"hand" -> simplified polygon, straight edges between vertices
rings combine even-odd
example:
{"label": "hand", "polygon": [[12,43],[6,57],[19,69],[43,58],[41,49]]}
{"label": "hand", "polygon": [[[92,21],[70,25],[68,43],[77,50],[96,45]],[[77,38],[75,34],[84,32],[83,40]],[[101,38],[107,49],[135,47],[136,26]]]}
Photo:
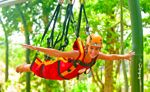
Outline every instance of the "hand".
{"label": "hand", "polygon": [[132,56],[136,55],[134,54],[136,53],[132,51],[130,52],[127,54],[126,53],[125,59],[130,60],[131,60]]}
{"label": "hand", "polygon": [[36,50],[35,46],[24,44],[22,44],[23,47],[28,49],[35,50]]}

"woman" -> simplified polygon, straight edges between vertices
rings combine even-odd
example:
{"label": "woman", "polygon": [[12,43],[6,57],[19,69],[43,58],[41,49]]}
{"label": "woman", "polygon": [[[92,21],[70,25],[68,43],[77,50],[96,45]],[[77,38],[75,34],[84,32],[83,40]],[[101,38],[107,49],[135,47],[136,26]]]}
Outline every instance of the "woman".
{"label": "woman", "polygon": [[16,71],[21,73],[22,72],[29,72],[31,71],[36,75],[47,79],[56,80],[71,79],[87,71],[91,67],[94,65],[97,59],[110,60],[116,60],[125,59],[130,60],[131,58],[134,54],[134,52],[130,52],[130,53],[124,55],[114,54],[105,54],[100,51],[102,47],[102,37],[98,35],[92,34],[91,35],[87,37],[86,46],[84,47],[79,37],[75,42],[73,46],[74,50],[66,52],[63,52],[55,49],[38,47],[33,46],[29,45],[23,45],[24,48],[26,48],[39,51],[51,56],[57,57],[57,59],[53,61],[42,62],[39,58],[36,58],[34,62],[31,64],[25,64],[21,65],[16,68]]}

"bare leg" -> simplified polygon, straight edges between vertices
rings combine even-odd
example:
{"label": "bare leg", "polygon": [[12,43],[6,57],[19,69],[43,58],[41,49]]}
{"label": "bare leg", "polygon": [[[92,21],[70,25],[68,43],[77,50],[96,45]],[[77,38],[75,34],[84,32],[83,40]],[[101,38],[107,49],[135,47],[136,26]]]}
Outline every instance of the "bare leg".
{"label": "bare leg", "polygon": [[16,71],[16,72],[20,73],[25,72],[30,72],[31,71],[30,68],[31,64],[24,64],[17,66]]}

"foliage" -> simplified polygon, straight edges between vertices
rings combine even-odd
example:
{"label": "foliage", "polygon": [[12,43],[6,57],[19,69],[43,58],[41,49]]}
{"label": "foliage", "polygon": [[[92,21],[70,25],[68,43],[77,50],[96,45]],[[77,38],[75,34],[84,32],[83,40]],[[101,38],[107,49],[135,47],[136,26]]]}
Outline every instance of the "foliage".
{"label": "foliage", "polygon": [[142,11],[147,12],[149,13],[150,11],[150,2],[147,0],[140,0],[140,3]]}
{"label": "foliage", "polygon": [[73,92],[88,92],[88,89],[86,83],[83,81],[79,81],[74,87],[72,91]]}
{"label": "foliage", "polygon": [[149,92],[150,88],[150,81],[149,80],[145,82],[144,81],[144,85],[145,91],[143,92]]}
{"label": "foliage", "polygon": [[[103,47],[102,52],[106,53],[110,53],[108,51],[109,47],[108,42],[115,41],[115,45],[114,46],[115,50],[120,50],[120,16],[119,1],[117,0],[109,1],[111,0],[89,0],[91,1],[86,1],[85,6],[86,11],[89,22],[91,29],[91,33],[95,33],[96,32],[102,36],[103,38]],[[26,19],[28,25],[27,26],[28,30],[30,33],[30,38],[31,44],[38,46],[39,46],[40,43],[42,47],[46,47],[46,42],[49,35],[51,31],[49,28],[49,32],[46,36],[42,44],[40,42],[42,35],[42,34],[52,15],[57,4],[58,3],[54,0],[31,0],[27,2],[22,4],[21,3],[20,11],[21,9]],[[15,6],[11,6],[13,7],[6,7],[2,8],[3,21],[4,20],[5,20],[5,24],[10,36],[14,31],[18,31],[24,33],[24,29],[21,29],[20,25],[21,21],[21,19]],[[31,88],[33,92],[63,92],[63,88],[61,82],[57,81],[51,81],[43,79],[37,77],[32,74],[31,81]],[[131,24],[129,23],[130,19],[130,17],[128,9],[128,2],[125,0],[123,9],[124,13],[124,46],[125,52],[127,52],[132,49],[131,48],[131,27],[130,29]],[[74,84],[72,89],[69,89],[69,91],[76,92],[86,92],[90,91],[94,92],[98,91],[98,88],[96,84],[91,80],[91,76],[86,75],[89,77],[85,80],[71,80]],[[20,45],[12,44],[10,44],[10,59],[9,57],[10,63],[10,65],[14,70],[16,66],[20,64],[25,63],[24,51],[25,51]],[[99,77],[104,80],[104,69],[105,61],[100,60],[93,66],[94,70],[94,71],[98,71]],[[25,91],[25,75],[24,74],[20,75],[19,74],[19,79],[14,85],[19,88],[19,92],[24,91]],[[66,48],[67,51],[72,49],[72,45],[75,39],[75,36],[73,28],[72,29],[70,25],[70,29],[68,34],[69,40],[69,44]],[[142,12],[147,13],[149,13],[150,8],[149,10],[150,5],[149,0],[141,0],[140,3]],[[148,35],[144,37],[144,51],[146,55],[150,53],[149,40],[150,39],[149,35]],[[62,12],[63,13],[59,16],[58,23],[55,33],[56,36],[62,28],[61,16],[63,20],[65,13],[66,12]],[[85,32],[85,21],[83,16],[82,21],[80,37],[84,40],[87,36]],[[147,68],[149,64],[149,58],[148,56],[146,60],[145,58],[144,68],[145,66],[144,72],[147,76],[149,72],[149,68]],[[143,27],[149,27],[150,21],[149,22],[150,17],[148,16],[143,18]],[[1,58],[0,61],[4,61],[4,49],[3,43],[2,45],[0,45],[1,49],[0,50],[0,54]],[[0,83],[0,91],[4,91],[3,90],[8,88],[13,83],[10,81],[4,86],[3,87]],[[117,80],[115,77],[116,83],[114,87],[119,88],[122,86],[122,82]],[[147,92],[150,88],[149,83],[150,85],[150,81],[145,81],[145,88]],[[78,10],[73,10],[75,11],[74,16],[76,21],[78,18]],[[35,55],[35,51],[31,51],[31,61]],[[66,8],[65,4],[62,8],[62,11],[66,10]],[[5,39],[0,37],[0,42],[4,40]],[[113,27],[114,32],[110,32]],[[67,84],[68,89],[71,86]],[[40,57],[44,55],[40,53]],[[87,82],[90,80],[90,84]],[[108,36],[108,31],[109,33],[109,39]]]}

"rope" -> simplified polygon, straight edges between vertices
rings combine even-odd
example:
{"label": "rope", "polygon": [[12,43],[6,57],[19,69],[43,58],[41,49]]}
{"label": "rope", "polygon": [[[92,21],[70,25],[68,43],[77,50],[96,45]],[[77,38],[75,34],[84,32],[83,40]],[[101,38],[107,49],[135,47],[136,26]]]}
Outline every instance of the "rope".
{"label": "rope", "polygon": [[[57,38],[54,44],[54,46],[58,43],[63,39],[63,37],[67,38],[67,35],[65,35],[66,31],[68,34],[67,30],[68,31],[66,28],[66,27],[68,23],[66,23],[70,21],[69,20],[70,16],[69,16],[71,11],[72,11],[71,3],[70,5],[69,3],[66,10],[66,14],[65,19],[63,25],[63,29],[61,37],[60,36],[60,39],[58,35]],[[71,8],[71,9],[70,10],[70,8]],[[59,38],[59,39],[58,40],[58,38]]]}
{"label": "rope", "polygon": [[53,14],[51,19],[46,27],[41,40],[40,42],[42,42],[49,29],[50,26],[56,14],[56,13],[58,10],[60,6],[60,4],[58,4],[55,10],[54,14]]}
{"label": "rope", "polygon": [[90,35],[89,28],[89,24],[86,13],[84,6],[83,8],[84,15],[86,22],[86,34],[89,35]]}
{"label": "rope", "polygon": [[86,23],[86,34],[89,35],[90,35],[89,29],[89,25],[86,13],[84,6],[84,2],[83,4],[84,0],[83,0],[79,2],[81,2],[81,3],[79,15],[77,28],[76,31],[76,37],[78,38],[79,37],[80,29],[81,22],[82,16],[82,9],[83,11]]}
{"label": "rope", "polygon": [[80,37],[79,36],[80,30],[81,21],[82,15],[82,10],[84,6],[84,4],[81,4],[79,15],[77,28],[76,33],[76,38]]}

